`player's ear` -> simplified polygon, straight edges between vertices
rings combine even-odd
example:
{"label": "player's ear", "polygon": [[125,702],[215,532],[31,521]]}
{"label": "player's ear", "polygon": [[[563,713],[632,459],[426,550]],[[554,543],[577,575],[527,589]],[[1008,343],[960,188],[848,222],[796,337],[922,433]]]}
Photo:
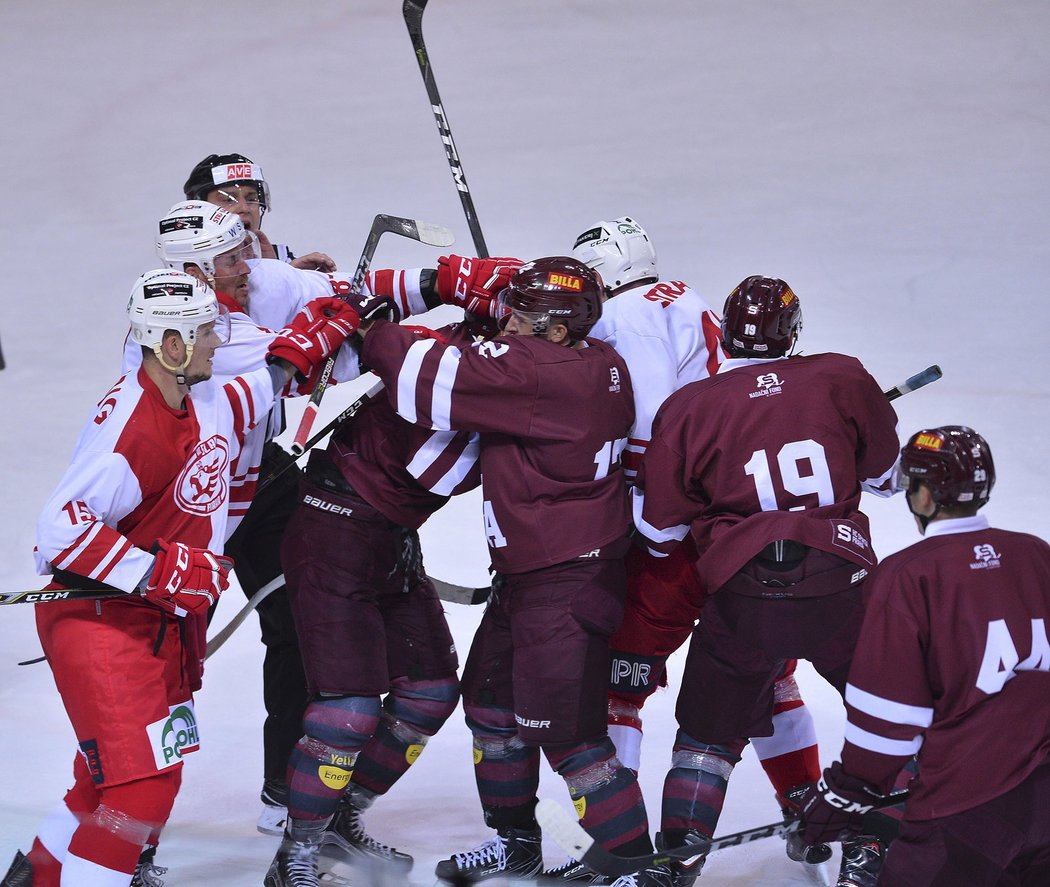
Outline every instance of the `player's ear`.
{"label": "player's ear", "polygon": [[561,323],[553,323],[549,326],[547,336],[548,340],[556,344],[562,344],[568,339],[569,333],[567,326]]}

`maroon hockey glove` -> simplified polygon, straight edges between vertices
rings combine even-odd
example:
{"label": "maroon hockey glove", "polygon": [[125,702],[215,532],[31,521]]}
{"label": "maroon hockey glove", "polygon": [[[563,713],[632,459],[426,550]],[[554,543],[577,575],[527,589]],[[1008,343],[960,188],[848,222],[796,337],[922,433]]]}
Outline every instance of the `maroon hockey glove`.
{"label": "maroon hockey glove", "polygon": [[825,769],[822,777],[817,784],[809,789],[801,801],[801,820],[800,835],[804,844],[811,846],[821,842],[836,841],[859,833],[863,828],[865,814],[871,811],[880,796],[868,783],[844,772],[841,763],[836,761],[831,767]]}
{"label": "maroon hockey glove", "polygon": [[155,548],[156,560],[145,588],[146,598],[169,612],[179,615],[190,613],[203,613],[218,600],[220,595],[229,585],[228,573],[232,566],[232,561],[227,558],[221,560],[209,550],[191,547],[181,543],[171,543],[161,539],[157,541]]}
{"label": "maroon hockey glove", "polygon": [[293,320],[289,329],[283,331],[270,343],[268,360],[282,359],[292,365],[303,379],[309,378],[313,370],[334,354],[347,338],[356,331],[360,323],[360,319],[356,311],[343,300],[330,297],[310,301]]}
{"label": "maroon hockey glove", "polygon": [[521,260],[511,257],[473,258],[452,255],[441,257],[438,262],[436,292],[443,303],[457,305],[474,316],[498,319],[499,314],[497,298],[501,290],[507,286],[512,275],[523,264]]}

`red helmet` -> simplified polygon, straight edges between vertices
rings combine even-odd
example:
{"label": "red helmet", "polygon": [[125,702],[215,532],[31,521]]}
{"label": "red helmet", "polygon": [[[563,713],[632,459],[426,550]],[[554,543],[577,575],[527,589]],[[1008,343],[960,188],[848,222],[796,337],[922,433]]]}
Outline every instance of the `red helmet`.
{"label": "red helmet", "polygon": [[511,277],[508,286],[501,291],[499,298],[501,309],[526,315],[534,322],[533,335],[544,335],[552,322],[566,325],[571,341],[578,341],[584,338],[601,316],[604,286],[596,273],[577,259],[562,256],[536,259],[521,266]]}
{"label": "red helmet", "polygon": [[920,431],[913,435],[901,450],[901,471],[914,481],[921,481],[929,487],[934,501],[938,506],[975,505],[979,508],[988,501],[995,479],[995,469],[989,445],[980,434],[965,426],[943,426]]}
{"label": "red helmet", "polygon": [[784,280],[759,276],[751,276],[742,281],[727,298],[723,311],[722,327],[724,346],[731,357],[779,357],[788,353],[802,327],[801,307],[798,298]]}

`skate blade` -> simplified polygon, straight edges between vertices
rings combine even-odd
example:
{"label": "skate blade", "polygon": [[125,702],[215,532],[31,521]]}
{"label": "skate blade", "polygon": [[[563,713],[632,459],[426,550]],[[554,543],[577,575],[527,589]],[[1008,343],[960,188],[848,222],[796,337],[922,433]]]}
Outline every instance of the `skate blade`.
{"label": "skate blade", "polygon": [[830,862],[826,862],[815,864],[810,864],[802,862],[800,865],[804,871],[808,879],[818,887],[834,887],[837,880],[837,869],[833,872]]}

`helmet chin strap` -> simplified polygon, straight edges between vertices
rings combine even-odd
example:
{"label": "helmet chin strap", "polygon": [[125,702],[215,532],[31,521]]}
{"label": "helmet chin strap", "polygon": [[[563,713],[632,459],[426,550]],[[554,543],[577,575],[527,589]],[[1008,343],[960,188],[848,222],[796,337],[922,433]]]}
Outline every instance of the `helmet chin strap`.
{"label": "helmet chin strap", "polygon": [[184,387],[186,384],[186,377],[184,371],[189,364],[192,357],[194,347],[192,343],[186,343],[186,355],[184,360],[179,367],[173,366],[168,363],[163,356],[160,345],[154,345],[153,350],[158,360],[165,369],[175,373],[177,384]]}

